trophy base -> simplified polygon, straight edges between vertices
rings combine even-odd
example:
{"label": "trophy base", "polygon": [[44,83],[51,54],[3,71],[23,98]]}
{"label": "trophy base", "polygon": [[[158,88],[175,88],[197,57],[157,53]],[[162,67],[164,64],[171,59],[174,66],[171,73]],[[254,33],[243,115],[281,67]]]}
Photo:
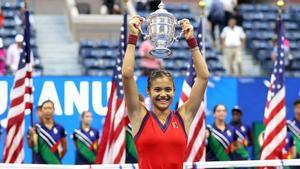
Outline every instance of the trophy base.
{"label": "trophy base", "polygon": [[150,54],[153,56],[160,58],[165,58],[170,56],[171,54],[172,56],[172,51],[170,49],[163,47],[158,47],[150,51]]}

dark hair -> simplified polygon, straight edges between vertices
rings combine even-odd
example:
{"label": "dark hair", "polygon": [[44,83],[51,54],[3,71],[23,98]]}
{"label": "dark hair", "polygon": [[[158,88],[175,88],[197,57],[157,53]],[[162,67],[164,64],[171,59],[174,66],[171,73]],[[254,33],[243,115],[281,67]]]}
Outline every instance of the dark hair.
{"label": "dark hair", "polygon": [[214,114],[219,106],[224,106],[226,110],[226,106],[224,104],[218,103],[220,104],[216,104],[213,109],[213,112]]}
{"label": "dark hair", "polygon": [[170,79],[172,81],[174,90],[175,90],[175,86],[173,77],[171,73],[169,71],[165,70],[153,70],[150,75],[151,76],[148,76],[147,84],[147,88],[149,91],[152,83],[152,82],[158,78],[166,77]]}
{"label": "dark hair", "polygon": [[43,108],[43,106],[47,103],[51,103],[53,106],[53,108],[55,104],[54,103],[54,102],[49,99],[47,101],[46,99],[43,103],[42,101],[42,104],[38,107]]}
{"label": "dark hair", "polygon": [[300,105],[300,99],[298,99],[294,101],[294,107],[298,105],[299,103]]}

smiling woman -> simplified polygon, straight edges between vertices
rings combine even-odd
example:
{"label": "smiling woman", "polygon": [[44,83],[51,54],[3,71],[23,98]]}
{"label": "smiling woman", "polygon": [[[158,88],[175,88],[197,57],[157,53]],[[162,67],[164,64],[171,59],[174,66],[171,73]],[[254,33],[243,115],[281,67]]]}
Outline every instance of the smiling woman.
{"label": "smiling woman", "polygon": [[191,90],[191,94],[188,100],[176,111],[171,111],[170,106],[174,98],[175,91],[175,87],[172,75],[170,72],[163,70],[156,70],[151,73],[148,80],[147,92],[151,99],[152,107],[151,111],[147,109],[139,99],[137,87],[134,77],[135,48],[142,21],[142,17],[136,16],[129,21],[129,28],[130,34],[128,38],[128,43],[123,63],[122,73],[123,79],[125,100],[129,119],[131,123],[139,160],[139,169],[146,169],[158,168],[163,169],[182,169],[184,160],[187,141],[187,135],[191,124],[203,98],[209,75],[205,61],[201,55],[196,39],[194,37],[193,27],[186,18],[181,23],[182,30],[186,40],[191,50],[196,74],[195,82]]}

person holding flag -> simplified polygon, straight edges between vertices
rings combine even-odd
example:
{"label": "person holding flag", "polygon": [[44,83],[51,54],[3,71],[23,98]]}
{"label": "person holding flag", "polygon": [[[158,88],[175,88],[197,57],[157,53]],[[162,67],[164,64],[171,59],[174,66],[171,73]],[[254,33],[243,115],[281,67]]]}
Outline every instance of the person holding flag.
{"label": "person holding flag", "polygon": [[237,139],[239,143],[239,147],[236,151],[232,156],[233,160],[247,160],[250,158],[248,153],[247,148],[252,142],[252,136],[250,128],[245,124],[242,121],[242,117],[243,113],[240,107],[239,106],[235,106],[232,110],[232,119],[230,123],[231,126],[235,128],[236,136],[237,134]]}
{"label": "person holding flag", "polygon": [[238,149],[239,145],[238,140],[237,142],[237,137],[235,128],[227,124],[226,125],[225,118],[226,120],[227,111],[225,105],[221,104],[217,104],[214,108],[213,110],[214,114],[214,124],[212,125],[207,125],[207,138],[206,157],[206,161],[228,161],[232,160],[232,153],[236,151]]}
{"label": "person holding flag", "polygon": [[75,164],[94,164],[95,162],[97,149],[97,145],[99,137],[99,133],[97,129],[91,127],[92,117],[92,113],[88,111],[83,111],[81,115],[81,120],[80,127],[79,129],[75,129],[73,133],[72,138],[74,140],[75,148],[76,146],[76,151]]}
{"label": "person holding flag", "polygon": [[33,144],[33,152],[37,155],[37,159],[35,159],[38,164],[61,164],[61,160],[66,153],[67,149],[66,132],[63,126],[55,122],[53,118],[54,112],[54,103],[50,100],[46,100],[41,104],[42,116],[42,121],[36,124],[34,128],[29,128],[29,134],[30,138],[29,139]]}
{"label": "person holding flag", "polygon": [[151,99],[152,107],[152,111],[148,110],[139,100],[137,86],[134,78],[135,50],[143,19],[138,16],[134,16],[129,23],[129,31],[128,43],[123,63],[122,72],[122,76],[125,99],[129,119],[132,126],[132,133],[134,137],[138,155],[140,169],[160,168],[167,169],[182,169],[184,160],[187,143],[187,133],[189,133],[190,126],[198,110],[206,88],[209,76],[209,72],[205,61],[200,52],[194,33],[193,27],[188,19],[181,20],[181,25],[184,36],[191,50],[194,63],[196,77],[191,92],[189,99],[175,111],[170,111],[170,106],[174,98],[175,88],[172,74],[165,70],[157,70],[152,72],[148,78],[148,82],[147,91]]}
{"label": "person holding flag", "polygon": [[[287,127],[288,131],[287,135],[288,139],[287,147],[286,149],[290,156],[290,158],[300,158],[300,99],[294,102],[294,112],[295,114],[293,119],[291,120],[287,120]],[[289,143],[291,144],[288,144]]]}

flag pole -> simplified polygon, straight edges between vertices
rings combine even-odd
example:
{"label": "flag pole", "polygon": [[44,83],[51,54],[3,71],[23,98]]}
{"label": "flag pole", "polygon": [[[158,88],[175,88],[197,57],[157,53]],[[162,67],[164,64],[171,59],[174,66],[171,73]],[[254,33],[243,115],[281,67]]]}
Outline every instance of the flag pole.
{"label": "flag pole", "polygon": [[198,3],[200,10],[200,22],[202,22],[202,44],[203,42],[202,46],[203,46],[202,50],[202,54],[205,59],[206,56],[206,50],[205,45],[206,47],[205,39],[206,35],[205,34],[205,9],[206,3],[205,5],[205,0],[199,0],[199,3]]}
{"label": "flag pole", "polygon": [[[30,124],[32,128],[34,124],[33,119],[33,109],[31,109],[30,116]],[[28,10],[28,0],[24,0],[24,4],[25,10],[26,12],[30,12]],[[25,18],[25,22],[29,21],[29,17],[27,21]],[[24,28],[24,32],[25,34],[25,30],[26,28]],[[30,56],[32,54],[28,54],[30,58]],[[26,15],[28,14],[24,14]],[[25,26],[26,27],[26,23]],[[27,29],[29,29],[28,27]]]}

